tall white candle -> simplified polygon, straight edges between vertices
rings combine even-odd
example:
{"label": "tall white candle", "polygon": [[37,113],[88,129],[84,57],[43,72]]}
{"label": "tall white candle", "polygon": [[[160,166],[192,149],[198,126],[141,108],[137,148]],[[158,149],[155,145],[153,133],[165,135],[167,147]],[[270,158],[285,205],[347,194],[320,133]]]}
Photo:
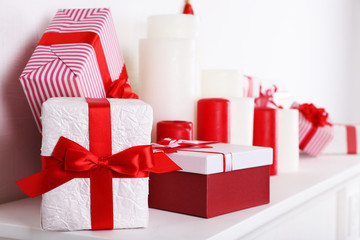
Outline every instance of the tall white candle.
{"label": "tall white candle", "polygon": [[231,107],[230,110],[230,117],[231,121],[230,130],[230,143],[234,144],[252,146],[253,144],[253,132],[254,110],[254,98],[229,98]]}
{"label": "tall white candle", "polygon": [[152,135],[153,142],[156,138],[156,122],[164,120],[182,120],[195,122],[195,108],[196,102],[199,97],[199,93],[197,87],[197,70],[196,66],[197,62],[195,40],[175,38],[150,38],[148,39],[141,39],[139,43],[139,72],[140,94],[140,99],[148,103],[153,107],[154,115],[154,121]]}
{"label": "tall white candle", "polygon": [[184,14],[169,14],[167,15],[159,15],[149,16],[147,20],[147,36],[150,38],[189,38],[198,39],[200,35],[200,22],[198,16],[194,15]]}
{"label": "tall white candle", "polygon": [[202,70],[202,97],[206,98],[209,97],[224,98],[239,97],[243,97],[244,89],[243,91],[244,85],[243,80],[241,79],[239,74],[237,70],[233,69],[225,70],[214,70]]}
{"label": "tall white candle", "polygon": [[277,124],[278,134],[278,172],[283,173],[294,172],[298,170],[299,162],[299,114],[298,110],[294,109],[278,109],[278,120]]}

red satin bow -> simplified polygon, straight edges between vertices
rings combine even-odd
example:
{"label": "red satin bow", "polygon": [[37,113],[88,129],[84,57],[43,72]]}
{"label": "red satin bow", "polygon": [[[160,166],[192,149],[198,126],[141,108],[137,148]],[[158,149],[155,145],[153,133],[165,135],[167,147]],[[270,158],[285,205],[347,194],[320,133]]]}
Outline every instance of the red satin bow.
{"label": "red satin bow", "polygon": [[269,89],[268,88],[265,92],[263,91],[262,90],[262,86],[260,86],[260,90],[259,97],[258,96],[255,100],[255,103],[256,107],[263,107],[274,108],[278,108],[283,109],[283,107],[275,103],[274,99],[274,95],[277,90],[277,88],[274,84],[273,87]]}
{"label": "red satin bow", "polygon": [[[130,148],[116,154],[109,156],[100,158],[71,140],[61,137],[59,141],[61,145],[61,141],[69,141],[71,146],[77,147],[77,149],[70,147],[66,150],[64,162],[64,171],[88,171],[100,167],[106,168],[118,173],[124,174],[132,176],[136,176],[138,172],[150,169],[153,167],[152,156],[152,150],[150,145],[140,146]],[[141,159],[139,155],[144,155]]]}
{"label": "red satin bow", "polygon": [[313,126],[320,127],[322,127],[326,125],[332,126],[332,124],[326,120],[328,120],[328,114],[325,110],[324,108],[316,108],[313,104],[309,104],[305,103],[298,106],[297,109],[303,114],[305,118],[313,124]]}
{"label": "red satin bow", "polygon": [[91,171],[97,168],[106,168],[114,171],[113,177],[124,177],[128,178],[143,177],[147,177],[149,172],[165,172],[178,170],[182,170],[163,153],[157,153],[153,154],[152,145],[147,145],[135,146],[113,155],[100,158],[78,144],[64,137],[60,137],[58,142],[53,151],[52,156],[44,157],[46,169],[40,172],[20,180],[16,182],[23,192],[32,197],[38,196],[51,190],[67,182],[74,178],[89,178]]}
{"label": "red satin bow", "polygon": [[110,98],[130,98],[136,99],[140,98],[134,93],[132,91],[131,87],[128,83],[128,77],[125,65],[123,65],[122,71],[119,78],[111,83],[110,87],[107,93],[107,97]]}

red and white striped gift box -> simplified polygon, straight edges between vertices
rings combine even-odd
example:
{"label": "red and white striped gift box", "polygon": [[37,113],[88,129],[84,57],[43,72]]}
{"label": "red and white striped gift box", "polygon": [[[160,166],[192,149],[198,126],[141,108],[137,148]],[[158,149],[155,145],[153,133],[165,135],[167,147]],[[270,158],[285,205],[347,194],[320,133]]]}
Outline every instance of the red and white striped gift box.
{"label": "red and white striped gift box", "polygon": [[328,116],[324,109],[320,108],[315,108],[313,104],[303,104],[298,106],[294,105],[292,107],[299,109],[299,148],[303,151],[312,156],[317,157],[334,137],[333,126],[329,121]]}
{"label": "red and white striped gift box", "polygon": [[127,78],[125,66],[116,33],[110,10],[105,8],[97,9],[64,9],[58,10],[39,43],[21,75],[20,80],[39,129],[41,130],[40,116],[42,103],[52,97],[86,97],[101,98],[106,97],[106,93],[111,86],[112,82],[119,78]]}

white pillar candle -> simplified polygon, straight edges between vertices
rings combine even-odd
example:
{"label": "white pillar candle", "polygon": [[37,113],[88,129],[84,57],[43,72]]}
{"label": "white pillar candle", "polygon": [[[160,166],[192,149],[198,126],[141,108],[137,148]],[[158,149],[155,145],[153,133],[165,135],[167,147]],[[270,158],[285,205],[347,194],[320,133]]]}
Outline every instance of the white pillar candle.
{"label": "white pillar candle", "polygon": [[299,162],[299,114],[298,110],[294,109],[278,109],[278,120],[277,124],[278,134],[278,172],[283,173],[294,172],[298,170]]}
{"label": "white pillar candle", "polygon": [[252,146],[253,144],[253,132],[254,110],[254,98],[229,98],[231,107],[230,110],[230,117],[231,121],[230,130],[231,131],[230,136],[230,143],[234,144]]}
{"label": "white pillar candle", "polygon": [[154,117],[152,136],[153,142],[156,138],[156,125],[158,121],[167,120],[181,120],[195,122],[195,108],[196,102],[199,97],[197,89],[197,80],[196,64],[197,64],[195,40],[175,38],[154,38],[150,39],[141,39],[139,43],[139,72],[140,94],[140,99],[148,103],[153,107]]}
{"label": "white pillar candle", "polygon": [[243,97],[243,91],[244,84],[237,70],[230,69],[228,70],[202,70],[202,97],[207,98],[224,98],[239,97]]}
{"label": "white pillar candle", "polygon": [[198,39],[200,35],[200,22],[198,16],[194,15],[184,14],[170,14],[168,15],[157,15],[148,17],[147,22],[147,36],[150,38],[189,38]]}

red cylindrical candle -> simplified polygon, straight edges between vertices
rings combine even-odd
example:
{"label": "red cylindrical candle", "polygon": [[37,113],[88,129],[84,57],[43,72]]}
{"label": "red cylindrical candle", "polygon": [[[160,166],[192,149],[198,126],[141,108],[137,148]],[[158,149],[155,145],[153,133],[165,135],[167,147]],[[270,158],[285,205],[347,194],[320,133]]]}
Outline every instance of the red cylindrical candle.
{"label": "red cylindrical candle", "polygon": [[184,121],[161,121],[157,123],[157,141],[158,141],[163,138],[169,138],[187,140],[193,140],[193,126],[192,122]]}
{"label": "red cylindrical candle", "polygon": [[226,143],[230,143],[230,101],[226,99],[218,98],[208,98],[199,100],[197,106],[197,139],[207,141],[216,141]]}
{"label": "red cylindrical candle", "polygon": [[268,108],[255,108],[254,115],[254,126],[253,145],[256,146],[271,147],[273,150],[273,163],[270,168],[270,175],[276,175],[277,173],[277,131],[276,127],[277,119],[277,113],[276,109]]}

